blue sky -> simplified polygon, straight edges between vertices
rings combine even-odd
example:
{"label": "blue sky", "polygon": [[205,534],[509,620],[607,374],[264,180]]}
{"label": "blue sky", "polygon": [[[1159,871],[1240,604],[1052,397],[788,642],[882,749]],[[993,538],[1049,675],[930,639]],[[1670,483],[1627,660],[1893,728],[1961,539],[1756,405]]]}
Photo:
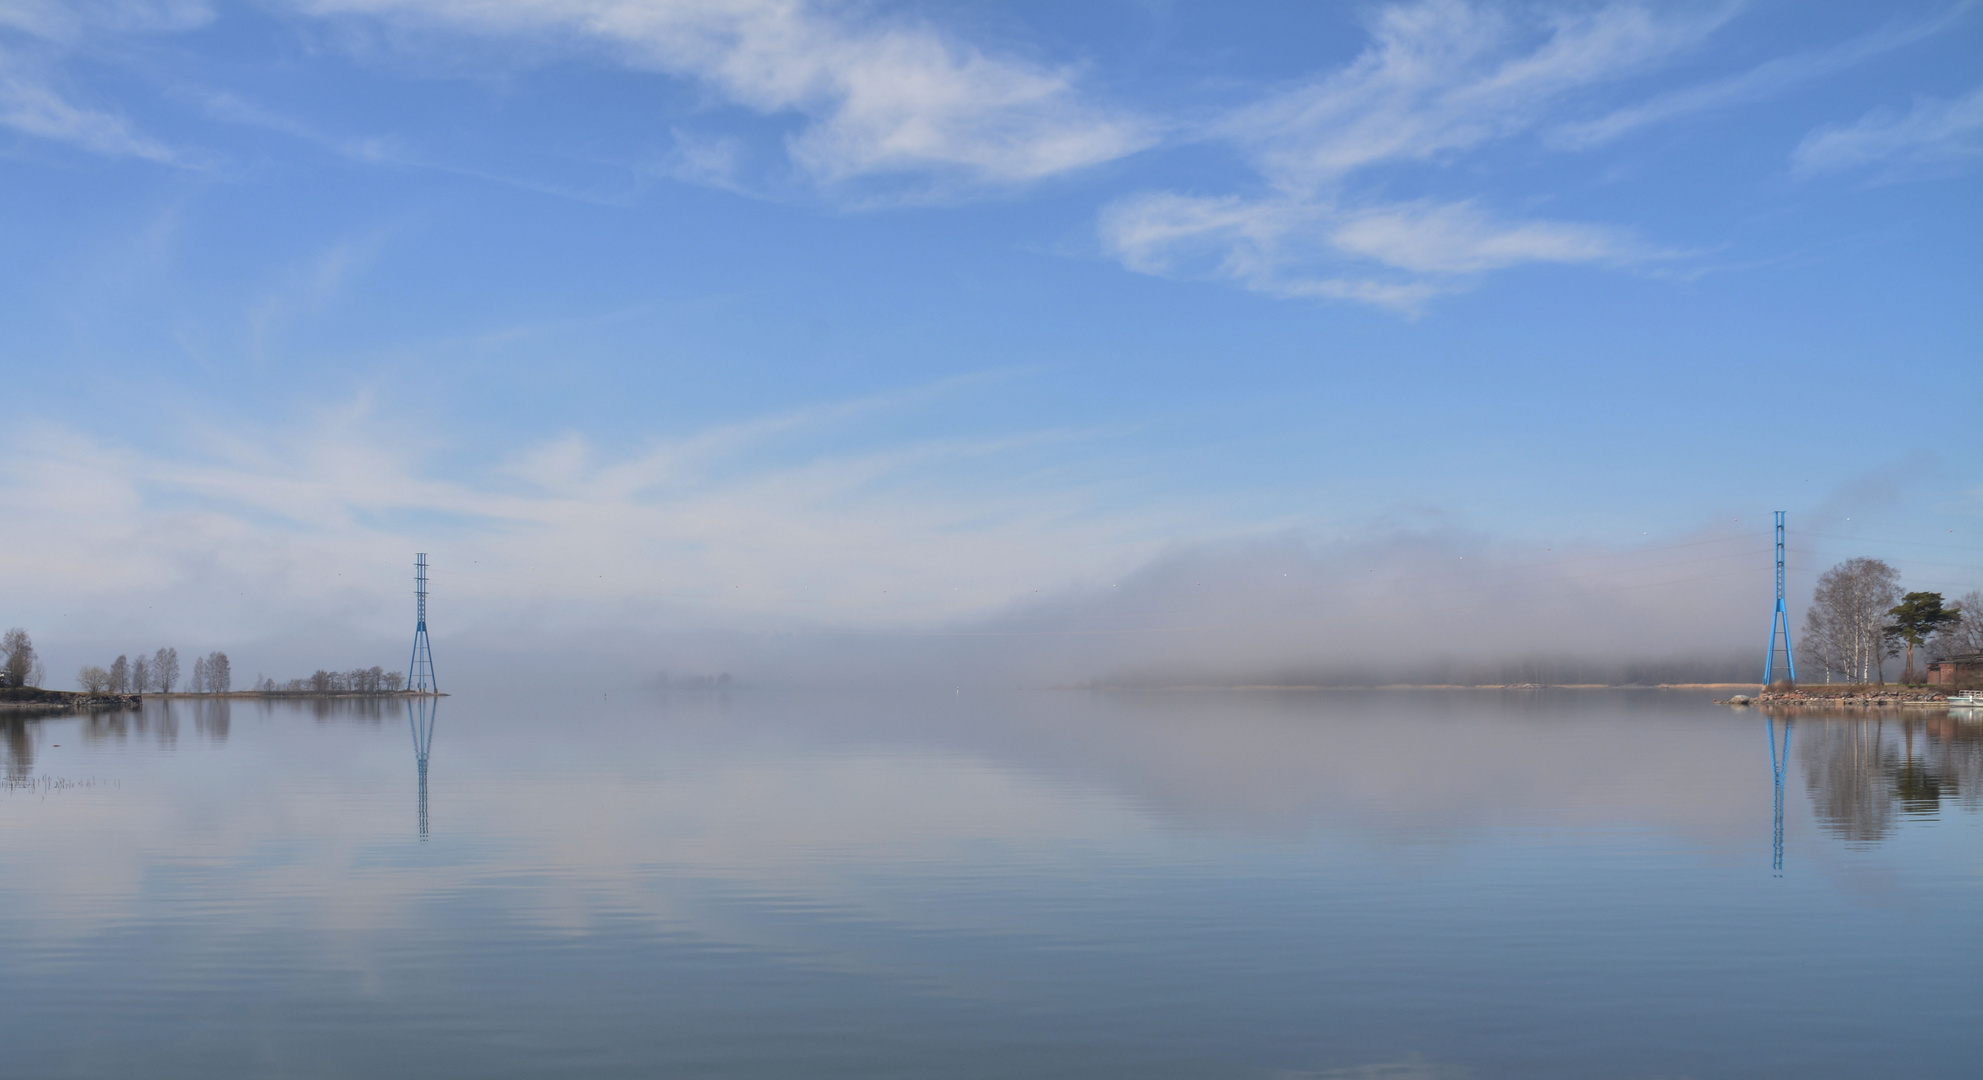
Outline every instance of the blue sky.
{"label": "blue sky", "polygon": [[8,391],[0,453],[3,619],[81,643],[169,633],[223,643],[296,633],[298,612],[352,633],[396,632],[408,553],[426,549],[461,604],[503,625],[933,626],[989,616],[1042,593],[1100,589],[1184,549],[1291,535],[1320,550],[1401,536],[1446,538],[1454,551],[1634,551],[1752,532],[1774,508],[1790,510],[1804,577],[1848,554],[1888,556],[1917,588],[1983,587],[1983,461],[1974,436],[1983,390],[1983,10],[1966,3],[842,4],[746,0],[265,0],[241,3],[0,0],[0,366]]}

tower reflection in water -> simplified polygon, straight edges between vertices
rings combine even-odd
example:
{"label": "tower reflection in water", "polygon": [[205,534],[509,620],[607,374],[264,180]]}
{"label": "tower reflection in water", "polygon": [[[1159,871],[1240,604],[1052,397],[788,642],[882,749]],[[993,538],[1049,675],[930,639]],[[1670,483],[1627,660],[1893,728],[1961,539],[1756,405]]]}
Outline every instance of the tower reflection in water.
{"label": "tower reflection in water", "polygon": [[424,843],[429,835],[428,767],[437,705],[437,698],[408,698],[406,703],[410,729],[414,745],[418,784],[418,837]]}
{"label": "tower reflection in water", "polygon": [[1791,735],[1792,721],[1786,716],[1783,728],[1783,735],[1780,749],[1775,732],[1774,718],[1766,716],[1766,730],[1769,739],[1774,786],[1773,869],[1780,877],[1783,865],[1784,833],[1784,782],[1788,764],[1788,753]]}

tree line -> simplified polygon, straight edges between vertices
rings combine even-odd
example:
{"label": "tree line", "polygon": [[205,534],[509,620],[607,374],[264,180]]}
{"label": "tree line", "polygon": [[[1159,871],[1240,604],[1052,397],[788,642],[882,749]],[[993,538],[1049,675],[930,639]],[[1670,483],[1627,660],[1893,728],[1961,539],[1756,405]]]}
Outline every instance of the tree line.
{"label": "tree line", "polygon": [[[78,672],[78,684],[84,691],[94,693],[170,693],[180,685],[181,665],[176,647],[162,647],[148,656],[140,652],[134,659],[127,655],[120,655],[108,666],[86,665]],[[225,652],[215,651],[203,657],[195,657],[189,680],[183,690],[190,693],[226,693],[232,689],[231,664]]]}
{"label": "tree line", "polygon": [[[119,655],[108,665],[84,665],[77,674],[78,687],[87,693],[171,693],[181,688],[182,663],[176,647],[166,646],[149,654]],[[318,670],[308,677],[283,681],[257,676],[250,688],[261,693],[327,694],[380,694],[401,692],[405,685],[405,674],[376,666],[339,671]],[[0,637],[0,687],[43,687],[47,669],[35,652],[30,635],[23,628],[12,628]],[[233,691],[231,663],[226,653],[217,650],[193,659],[189,676],[181,692],[200,694],[221,694]]]}
{"label": "tree line", "polygon": [[376,665],[368,669],[351,669],[347,671],[328,671],[319,669],[306,679],[293,679],[280,683],[272,678],[262,680],[256,687],[259,692],[305,694],[346,693],[371,694],[400,692],[406,680],[401,672],[385,670]]}
{"label": "tree line", "polygon": [[1807,613],[1800,653],[1808,664],[1814,659],[1829,683],[1837,676],[1842,682],[1883,684],[1886,660],[1904,656],[1902,683],[1922,681],[1914,666],[1916,650],[1932,659],[1983,652],[1983,591],[1973,590],[1949,604],[1939,592],[1902,592],[1899,572],[1883,560],[1861,557],[1844,561],[1820,575]]}

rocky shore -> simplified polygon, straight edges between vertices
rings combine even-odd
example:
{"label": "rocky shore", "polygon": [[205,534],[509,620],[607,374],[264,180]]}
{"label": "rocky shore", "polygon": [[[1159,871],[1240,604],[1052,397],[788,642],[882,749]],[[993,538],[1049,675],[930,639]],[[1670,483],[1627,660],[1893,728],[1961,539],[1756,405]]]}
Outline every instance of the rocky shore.
{"label": "rocky shore", "polygon": [[1949,695],[1947,691],[1897,687],[1878,688],[1868,687],[1852,687],[1833,690],[1824,688],[1766,691],[1754,696],[1738,695],[1716,703],[1736,705],[1769,705],[1888,707],[1915,705],[1931,706],[1945,704]]}
{"label": "rocky shore", "polygon": [[140,695],[59,691],[28,687],[0,687],[0,712],[64,712],[134,708],[140,704]]}

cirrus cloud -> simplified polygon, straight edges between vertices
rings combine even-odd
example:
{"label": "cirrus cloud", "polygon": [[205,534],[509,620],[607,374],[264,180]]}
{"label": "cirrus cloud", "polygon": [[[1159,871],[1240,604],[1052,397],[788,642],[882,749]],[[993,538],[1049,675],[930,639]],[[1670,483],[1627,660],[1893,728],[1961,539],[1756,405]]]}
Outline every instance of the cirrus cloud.
{"label": "cirrus cloud", "polygon": [[1893,169],[1946,167],[1983,157],[1983,86],[1955,99],[1918,98],[1904,115],[1889,109],[1874,110],[1853,125],[1823,127],[1806,136],[1793,154],[1793,167],[1800,176],[1845,170],[1883,164]]}
{"label": "cirrus cloud", "polygon": [[1104,249],[1131,270],[1159,276],[1227,280],[1272,296],[1356,301],[1415,315],[1437,294],[1463,287],[1468,276],[1527,263],[1623,263],[1661,256],[1621,230],[1578,223],[1499,220],[1470,200],[1443,202],[1428,200],[1344,208],[1325,201],[1284,198],[1199,197],[1158,192],[1119,200],[1103,213],[1100,228]]}
{"label": "cirrus cloud", "polygon": [[1598,224],[1511,218],[1485,209],[1477,196],[1398,200],[1360,191],[1363,178],[1381,168],[1436,167],[1464,153],[1538,129],[1573,95],[1647,72],[1696,46],[1731,16],[1731,9],[1660,11],[1628,2],[1587,10],[1532,13],[1462,0],[1429,0],[1381,9],[1369,21],[1370,43],[1354,61],[1245,106],[1209,127],[1208,135],[1235,148],[1268,190],[1266,194],[1213,196],[1149,193],[1120,200],[1102,213],[1102,248],[1133,271],[1170,276],[1200,276],[1231,280],[1269,295],[1351,300],[1416,314],[1432,296],[1464,287],[1474,275],[1528,263],[1622,264],[1664,256],[1620,229]]}
{"label": "cirrus cloud", "polygon": [[803,116],[803,126],[786,140],[791,161],[813,178],[828,184],[886,175],[931,174],[968,183],[1002,185],[1028,182],[1106,162],[1144,148],[1154,140],[1153,126],[1134,115],[1093,104],[1081,92],[1078,69],[992,54],[919,21],[862,17],[851,11],[806,0],[694,0],[662,4],[614,0],[303,0],[300,9],[318,16],[363,15],[506,38],[554,35],[608,50],[625,65],[691,80],[729,103],[763,114]]}

